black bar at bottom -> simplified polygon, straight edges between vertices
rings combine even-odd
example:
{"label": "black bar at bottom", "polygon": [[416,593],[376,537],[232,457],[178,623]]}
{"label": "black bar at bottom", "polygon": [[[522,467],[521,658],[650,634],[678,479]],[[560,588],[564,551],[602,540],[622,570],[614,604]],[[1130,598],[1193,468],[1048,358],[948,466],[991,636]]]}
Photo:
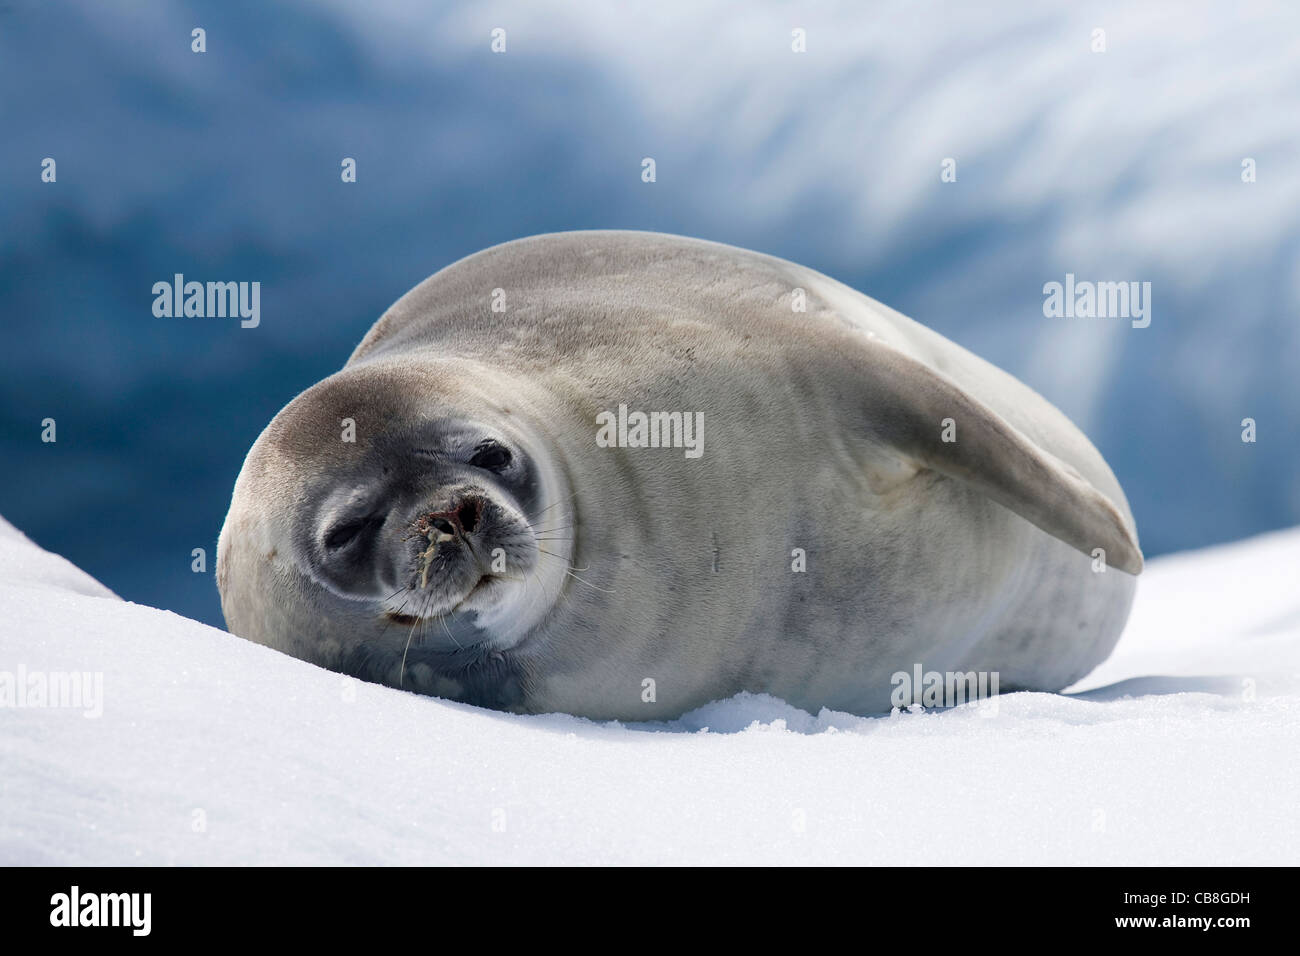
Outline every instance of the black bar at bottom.
{"label": "black bar at bottom", "polygon": [[816,935],[833,930],[865,945],[884,937],[945,943],[982,939],[1068,940],[1097,937],[1184,940],[1194,935],[1230,944],[1256,929],[1284,929],[1295,869],[1201,868],[1197,869],[917,868],[819,870],[815,871],[621,869],[616,872],[464,869],[453,873],[423,869],[233,869],[19,868],[1,869],[0,914],[7,944],[75,936],[77,940],[247,942],[267,933],[291,934],[296,943],[419,939],[451,941],[447,934],[476,936],[489,927],[496,945],[502,932],[554,936],[566,927],[578,937],[625,928],[632,938],[667,946],[684,941],[685,920],[701,920],[711,933],[737,941],[801,927]]}

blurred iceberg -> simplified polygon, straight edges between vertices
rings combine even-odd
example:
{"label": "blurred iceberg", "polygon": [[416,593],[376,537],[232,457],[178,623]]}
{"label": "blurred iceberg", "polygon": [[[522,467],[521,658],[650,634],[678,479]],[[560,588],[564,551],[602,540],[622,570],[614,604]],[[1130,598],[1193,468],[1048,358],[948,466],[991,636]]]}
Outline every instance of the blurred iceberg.
{"label": "blurred iceberg", "polygon": [[[191,572],[192,548],[212,549],[243,453],[269,418],[298,391],[337,368],[382,309],[428,273],[486,245],[540,231],[601,227],[656,229],[729,242],[796,260],[836,277],[922,321],[1021,377],[1076,419],[1109,459],[1129,493],[1148,555],[1300,523],[1300,123],[1300,9],[1280,3],[1010,3],[997,5],[667,2],[654,4],[492,3],[83,4],[54,1],[0,6],[0,118],[7,137],[0,159],[0,303],[9,345],[0,355],[0,504],[16,524],[126,596],[220,624],[212,576]],[[154,319],[150,286],[179,272],[199,279],[261,281],[263,323],[253,331],[221,319]],[[1151,327],[1107,319],[1045,319],[1042,285],[1065,277],[1152,282]],[[342,157],[358,159],[358,183],[339,183]],[[44,417],[58,421],[58,444],[39,442]],[[42,158],[58,160],[58,182],[40,182]],[[206,29],[207,53],[190,52],[192,28]],[[1258,422],[1258,442],[1241,442],[1242,419]],[[506,30],[507,53],[491,53],[490,33]],[[639,178],[645,156],[656,158],[657,182]],[[793,29],[806,30],[807,53],[791,52]],[[956,160],[957,181],[940,182],[940,163]],[[1242,182],[1244,160],[1254,160],[1257,182]]]}

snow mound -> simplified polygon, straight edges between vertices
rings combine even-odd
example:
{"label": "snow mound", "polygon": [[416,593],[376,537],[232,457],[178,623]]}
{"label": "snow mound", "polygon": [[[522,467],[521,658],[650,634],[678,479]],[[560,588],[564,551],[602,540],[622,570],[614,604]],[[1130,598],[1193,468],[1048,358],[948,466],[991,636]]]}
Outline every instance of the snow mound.
{"label": "snow mound", "polygon": [[[601,724],[561,715],[515,717],[356,682],[167,612],[122,601],[61,558],[43,552],[0,518],[0,695],[9,687],[0,715],[0,864],[859,863],[894,865],[977,863],[1183,864],[1294,863],[1300,844],[1300,588],[1300,529],[1149,563],[1131,623],[1113,657],[1068,695],[1018,693],[945,711],[864,718],[826,711],[811,715],[770,697],[743,694],[665,724]],[[86,693],[71,706],[54,707],[59,676],[84,678]]]}

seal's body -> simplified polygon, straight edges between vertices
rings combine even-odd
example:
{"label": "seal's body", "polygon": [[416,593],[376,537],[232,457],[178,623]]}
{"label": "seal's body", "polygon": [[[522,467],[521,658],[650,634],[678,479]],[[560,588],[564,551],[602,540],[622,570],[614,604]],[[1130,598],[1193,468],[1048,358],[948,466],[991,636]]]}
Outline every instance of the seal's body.
{"label": "seal's body", "polygon": [[935,333],[825,276],[785,261],[713,243],[648,233],[580,232],[535,237],[494,247],[442,270],[399,300],[370,331],[344,369],[299,396],[267,427],[244,464],[219,546],[218,580],[231,632],[355,676],[490,707],[624,719],[664,718],[741,691],[768,692],[809,710],[887,711],[897,672],[997,671],[1000,689],[1058,690],[1086,674],[1111,651],[1126,620],[1142,561],[1125,496],[1099,453],[1063,415],[1028,387]]}

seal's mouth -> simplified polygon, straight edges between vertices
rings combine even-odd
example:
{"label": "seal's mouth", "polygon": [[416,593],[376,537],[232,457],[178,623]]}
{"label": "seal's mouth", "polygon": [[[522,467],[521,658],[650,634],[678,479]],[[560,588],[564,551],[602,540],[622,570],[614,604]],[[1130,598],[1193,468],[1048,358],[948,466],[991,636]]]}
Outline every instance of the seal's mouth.
{"label": "seal's mouth", "polygon": [[417,616],[388,611],[385,616],[388,620],[402,626],[414,626],[428,619]]}
{"label": "seal's mouth", "polygon": [[509,579],[504,576],[489,574],[483,574],[460,602],[452,608],[452,612],[460,611],[473,598],[477,596],[485,596]]}
{"label": "seal's mouth", "polygon": [[443,610],[431,613],[415,614],[400,613],[392,610],[385,612],[385,617],[396,624],[408,626],[436,620],[456,614],[476,610],[466,606],[472,599],[488,596],[492,590],[498,588],[510,579],[504,576],[489,574],[483,574],[461,598]]}

